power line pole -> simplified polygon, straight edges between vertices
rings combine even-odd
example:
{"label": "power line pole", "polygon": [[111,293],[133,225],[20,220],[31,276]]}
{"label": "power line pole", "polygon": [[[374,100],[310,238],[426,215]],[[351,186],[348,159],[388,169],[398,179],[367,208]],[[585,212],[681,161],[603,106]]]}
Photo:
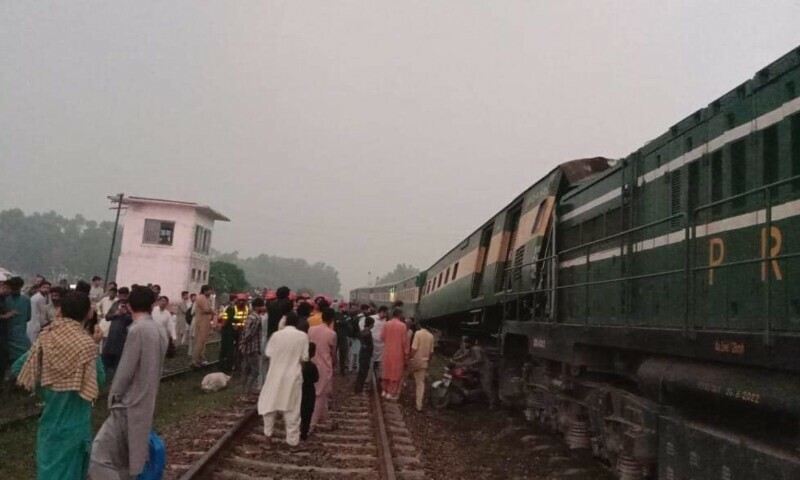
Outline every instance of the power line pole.
{"label": "power line pole", "polygon": [[112,202],[116,202],[117,204],[115,221],[112,236],[111,247],[110,247],[104,279],[104,289],[107,287],[109,279],[108,279],[115,246],[117,230],[118,230],[118,225],[120,214],[122,207],[122,203],[124,195],[122,192],[113,197],[108,197]]}

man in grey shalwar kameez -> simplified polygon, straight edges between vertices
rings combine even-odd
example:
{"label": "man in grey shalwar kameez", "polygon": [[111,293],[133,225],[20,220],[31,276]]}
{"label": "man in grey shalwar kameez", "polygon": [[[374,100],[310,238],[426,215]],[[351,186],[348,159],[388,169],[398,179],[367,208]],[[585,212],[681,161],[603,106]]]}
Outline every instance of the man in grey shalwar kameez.
{"label": "man in grey shalwar kameez", "polygon": [[150,311],[155,300],[154,292],[145,287],[136,287],[130,292],[129,303],[133,313],[133,322],[129,329],[121,359],[108,395],[110,414],[93,441],[89,473],[92,480],[128,480],[137,476],[142,472],[149,456],[149,438],[163,363],[168,345],[167,332],[152,319]]}

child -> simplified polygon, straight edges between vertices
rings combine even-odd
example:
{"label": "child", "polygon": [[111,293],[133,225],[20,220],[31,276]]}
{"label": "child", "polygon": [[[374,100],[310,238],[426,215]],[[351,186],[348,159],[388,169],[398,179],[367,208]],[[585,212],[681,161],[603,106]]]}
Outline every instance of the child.
{"label": "child", "polygon": [[374,324],[374,318],[367,316],[364,320],[364,328],[359,334],[359,338],[361,345],[358,359],[359,367],[355,385],[355,391],[357,394],[362,393],[364,385],[372,363],[373,349],[373,339],[371,330]]}
{"label": "child", "polygon": [[311,361],[315,355],[316,346],[313,342],[309,344],[309,360],[302,363],[302,376],[303,380],[302,389],[300,438],[304,441],[307,440],[310,426],[310,422],[313,414],[316,398],[315,384],[319,378],[318,370],[315,364]]}

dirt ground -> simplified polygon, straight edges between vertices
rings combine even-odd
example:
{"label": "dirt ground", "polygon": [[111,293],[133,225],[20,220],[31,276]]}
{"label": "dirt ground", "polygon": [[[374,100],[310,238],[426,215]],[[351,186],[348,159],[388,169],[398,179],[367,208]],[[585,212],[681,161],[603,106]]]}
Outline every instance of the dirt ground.
{"label": "dirt ground", "polygon": [[560,438],[543,430],[538,430],[519,413],[500,408],[491,412],[485,404],[469,404],[438,411],[428,407],[420,414],[414,409],[412,397],[413,387],[407,390],[401,401],[406,422],[422,455],[422,459],[428,478],[435,480],[476,479],[519,480],[523,479],[544,480],[613,480],[613,476],[607,468],[591,456],[590,452],[569,450]]}

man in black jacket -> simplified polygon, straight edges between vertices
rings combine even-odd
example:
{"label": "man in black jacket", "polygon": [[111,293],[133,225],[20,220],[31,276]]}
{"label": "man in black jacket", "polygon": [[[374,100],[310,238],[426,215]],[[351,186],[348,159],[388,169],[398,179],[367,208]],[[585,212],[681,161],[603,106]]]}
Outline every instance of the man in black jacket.
{"label": "man in black jacket", "polygon": [[277,299],[268,305],[267,338],[269,339],[273,333],[277,331],[280,320],[289,312],[293,310],[292,302],[289,299],[290,289],[285,286],[281,286],[276,292]]}
{"label": "man in black jacket", "polygon": [[364,328],[359,334],[359,338],[361,343],[359,355],[359,367],[355,385],[355,393],[362,393],[364,384],[367,378],[371,366],[374,347],[372,333],[371,331],[374,324],[374,318],[370,317],[366,317],[364,321]]}
{"label": "man in black jacket", "polygon": [[110,307],[105,319],[109,322],[109,331],[101,353],[101,358],[106,369],[107,381],[110,384],[121,357],[124,346],[127,338],[128,328],[132,323],[132,312],[128,304],[129,289],[125,287],[118,288],[118,300]]}
{"label": "man in black jacket", "polygon": [[347,313],[348,304],[344,302],[340,302],[338,306],[339,310],[336,314],[334,322],[334,329],[337,334],[337,351],[339,363],[340,373],[342,376],[346,375],[349,357],[349,333],[350,319]]}

